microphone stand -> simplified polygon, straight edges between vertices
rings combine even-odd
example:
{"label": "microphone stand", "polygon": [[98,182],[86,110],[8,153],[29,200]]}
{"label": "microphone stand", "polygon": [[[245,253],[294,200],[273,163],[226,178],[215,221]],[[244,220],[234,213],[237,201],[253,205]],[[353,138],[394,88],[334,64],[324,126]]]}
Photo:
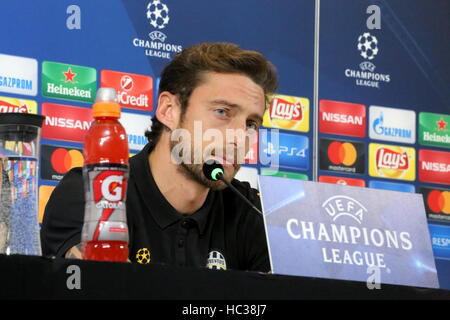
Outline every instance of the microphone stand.
{"label": "microphone stand", "polygon": [[215,177],[224,183],[236,194],[257,212],[262,215],[262,212],[252,203],[243,195],[235,188],[232,184],[225,180],[222,174],[218,173]]}

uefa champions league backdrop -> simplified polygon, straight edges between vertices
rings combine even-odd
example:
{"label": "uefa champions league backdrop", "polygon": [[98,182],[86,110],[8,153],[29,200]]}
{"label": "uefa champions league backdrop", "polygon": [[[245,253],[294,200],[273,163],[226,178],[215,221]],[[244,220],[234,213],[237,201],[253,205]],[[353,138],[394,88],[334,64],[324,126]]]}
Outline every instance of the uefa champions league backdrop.
{"label": "uefa champions league backdrop", "polygon": [[[70,168],[83,165],[82,142],[91,120],[90,109],[99,86],[116,87],[123,110],[121,122],[127,130],[131,154],[137,153],[147,143],[143,133],[150,125],[156,105],[160,72],[173,56],[190,45],[205,41],[228,41],[263,53],[277,68],[280,78],[279,91],[272,98],[264,118],[264,128],[280,131],[279,145],[261,137],[247,157],[247,165],[242,170],[249,179],[259,174],[410,192],[423,193],[441,287],[450,288],[450,34],[450,2],[446,0],[370,0],[268,0],[188,1],[161,0],[31,1],[3,1],[0,5],[3,20],[0,38],[0,111],[38,113],[47,116],[43,126],[39,183],[40,221],[50,193]],[[279,171],[275,172],[259,161],[274,155],[279,155]]]}

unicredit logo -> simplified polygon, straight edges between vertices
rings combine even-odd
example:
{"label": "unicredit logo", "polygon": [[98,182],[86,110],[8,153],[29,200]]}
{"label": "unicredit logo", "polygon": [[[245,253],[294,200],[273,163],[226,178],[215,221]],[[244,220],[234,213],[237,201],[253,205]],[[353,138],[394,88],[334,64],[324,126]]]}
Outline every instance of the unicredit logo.
{"label": "unicredit logo", "polygon": [[270,108],[270,115],[271,119],[292,120],[298,121],[302,120],[302,107],[300,103],[296,103],[294,104],[280,98],[274,98],[271,103]]}
{"label": "unicredit logo", "polygon": [[354,145],[348,142],[344,142],[342,143],[338,141],[334,141],[329,145],[328,150],[328,157],[331,162],[336,165],[342,164],[348,166],[350,166],[354,164],[357,158],[357,153],[356,149]]}
{"label": "unicredit logo", "polygon": [[135,96],[128,95],[126,91],[119,91],[118,93],[119,103],[123,105],[129,105],[139,107],[147,107],[149,106],[148,101],[148,96],[142,94],[137,97]]}
{"label": "unicredit logo", "polygon": [[121,72],[109,70],[101,70],[101,86],[115,88],[117,91],[119,102],[123,107],[148,111],[152,110],[153,96],[153,79],[148,76]]}
{"label": "unicredit logo", "polygon": [[407,152],[400,153],[394,151],[387,148],[379,148],[376,153],[376,163],[378,168],[393,169],[407,170],[409,167],[408,155]]}

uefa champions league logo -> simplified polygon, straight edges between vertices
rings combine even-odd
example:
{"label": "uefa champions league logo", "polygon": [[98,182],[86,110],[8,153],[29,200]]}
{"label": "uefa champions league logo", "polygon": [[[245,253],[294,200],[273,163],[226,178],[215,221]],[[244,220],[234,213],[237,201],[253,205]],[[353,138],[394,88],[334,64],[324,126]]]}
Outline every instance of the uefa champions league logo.
{"label": "uefa champions league logo", "polygon": [[364,33],[358,37],[358,42],[357,47],[361,55],[364,59],[372,60],[377,55],[379,50],[378,47],[378,41],[376,37],[367,32]]}
{"label": "uefa champions league logo", "polygon": [[[172,54],[176,54],[182,51],[182,45],[166,42],[168,36],[159,30],[152,30],[148,35],[149,39],[141,39],[137,37],[132,39],[133,46],[143,48],[146,56],[170,60],[172,59]],[[165,28],[168,24],[170,20],[169,13],[169,9],[167,5],[161,2],[161,0],[151,0],[146,7],[144,2],[142,9],[146,12],[145,16],[148,22],[152,27],[160,30]]]}
{"label": "uefa champions league logo", "polygon": [[165,28],[169,21],[170,20],[169,15],[169,9],[166,4],[163,3],[159,0],[154,0],[148,4],[146,14],[147,14],[147,18],[152,26],[158,29],[162,29]]}
{"label": "uefa champions league logo", "polygon": [[375,72],[376,67],[374,63],[372,62],[379,53],[379,41],[375,36],[368,32],[365,32],[358,36],[357,43],[357,49],[361,56],[364,60],[359,65],[360,70],[356,70],[348,67],[344,72],[346,77],[355,79],[355,84],[359,86],[369,87],[373,88],[380,89],[382,83],[389,83],[391,80],[391,75],[387,73],[383,73]]}

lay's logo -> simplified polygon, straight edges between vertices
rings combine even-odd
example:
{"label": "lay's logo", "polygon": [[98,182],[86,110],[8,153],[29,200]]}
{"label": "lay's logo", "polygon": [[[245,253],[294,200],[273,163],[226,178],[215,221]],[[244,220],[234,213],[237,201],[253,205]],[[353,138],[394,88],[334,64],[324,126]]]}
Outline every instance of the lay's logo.
{"label": "lay's logo", "polygon": [[276,128],[304,132],[309,132],[309,100],[305,98],[281,95],[273,95],[270,100],[270,104],[264,115],[263,126],[272,128]]}
{"label": "lay's logo", "polygon": [[16,98],[2,97],[0,97],[0,113],[31,113],[36,114],[37,112],[37,105],[36,101]]}
{"label": "lay's logo", "polygon": [[383,168],[390,169],[394,169],[407,170],[409,166],[408,157],[407,152],[396,152],[390,149],[386,148],[381,148],[377,150],[376,157],[377,168],[379,169]]}
{"label": "lay's logo", "polygon": [[415,180],[416,163],[415,160],[415,148],[371,143],[369,146],[369,176],[376,177],[411,181]]}
{"label": "lay's logo", "polygon": [[291,120],[298,121],[302,120],[302,107],[300,102],[292,103],[286,100],[277,97],[272,100],[270,107],[270,115],[271,119]]}

